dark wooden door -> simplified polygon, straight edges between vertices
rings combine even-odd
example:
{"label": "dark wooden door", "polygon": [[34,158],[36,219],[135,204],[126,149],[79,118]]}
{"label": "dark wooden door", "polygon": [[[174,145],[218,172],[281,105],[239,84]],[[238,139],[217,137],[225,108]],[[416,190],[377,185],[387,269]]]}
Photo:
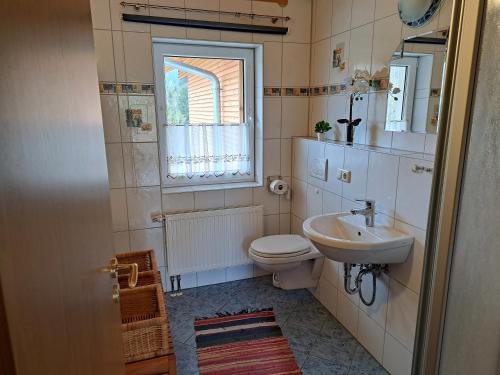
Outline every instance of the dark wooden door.
{"label": "dark wooden door", "polygon": [[[2,327],[0,334],[4,364],[13,359],[17,374],[122,374],[124,370],[120,331],[119,306],[113,302],[111,294],[113,279],[98,270],[107,264],[112,256],[111,221],[105,153],[92,34],[89,0],[0,0],[0,284],[3,300],[0,304]],[[4,348],[10,340],[11,355]]]}

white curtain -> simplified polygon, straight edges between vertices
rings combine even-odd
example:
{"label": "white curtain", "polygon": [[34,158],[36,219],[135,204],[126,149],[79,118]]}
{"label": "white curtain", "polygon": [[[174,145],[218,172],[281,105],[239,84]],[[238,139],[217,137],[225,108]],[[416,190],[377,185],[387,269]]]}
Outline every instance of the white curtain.
{"label": "white curtain", "polygon": [[235,175],[248,175],[252,173],[250,142],[250,127],[246,124],[189,124],[181,125],[165,124],[167,179],[174,179],[178,177],[184,177],[190,179],[194,177],[215,177]]}

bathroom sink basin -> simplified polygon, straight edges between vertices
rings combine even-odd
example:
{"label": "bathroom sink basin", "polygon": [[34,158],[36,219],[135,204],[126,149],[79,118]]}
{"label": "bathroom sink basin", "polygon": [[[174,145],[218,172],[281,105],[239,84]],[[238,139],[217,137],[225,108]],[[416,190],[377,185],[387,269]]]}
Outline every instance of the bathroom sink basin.
{"label": "bathroom sink basin", "polygon": [[378,264],[401,263],[406,260],[414,241],[413,237],[387,226],[377,225],[375,220],[375,227],[367,227],[363,216],[346,213],[338,213],[315,216],[304,221],[303,228],[305,236],[309,238],[322,254],[328,258],[339,262],[361,264]]}

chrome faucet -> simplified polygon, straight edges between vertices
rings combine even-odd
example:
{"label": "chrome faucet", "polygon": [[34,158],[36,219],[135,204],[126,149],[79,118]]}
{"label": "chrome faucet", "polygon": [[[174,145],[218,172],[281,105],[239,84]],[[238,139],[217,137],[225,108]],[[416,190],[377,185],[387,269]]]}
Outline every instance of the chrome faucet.
{"label": "chrome faucet", "polygon": [[350,212],[354,215],[364,215],[365,217],[365,222],[367,227],[372,227],[374,226],[375,204],[375,200],[356,199],[356,201],[361,202],[365,202],[365,208],[359,209],[352,209]]}

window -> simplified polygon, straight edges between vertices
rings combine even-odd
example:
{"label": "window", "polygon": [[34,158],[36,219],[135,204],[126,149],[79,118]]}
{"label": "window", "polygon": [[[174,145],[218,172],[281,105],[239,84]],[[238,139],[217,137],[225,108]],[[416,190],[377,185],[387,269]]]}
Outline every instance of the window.
{"label": "window", "polygon": [[155,41],[154,47],[155,80],[157,99],[157,111],[160,127],[160,147],[162,171],[162,184],[164,188],[177,191],[250,186],[260,181],[261,157],[256,158],[256,142],[256,99],[261,101],[262,97],[256,94],[255,85],[262,78],[255,73],[256,46],[215,43],[187,43]]}

